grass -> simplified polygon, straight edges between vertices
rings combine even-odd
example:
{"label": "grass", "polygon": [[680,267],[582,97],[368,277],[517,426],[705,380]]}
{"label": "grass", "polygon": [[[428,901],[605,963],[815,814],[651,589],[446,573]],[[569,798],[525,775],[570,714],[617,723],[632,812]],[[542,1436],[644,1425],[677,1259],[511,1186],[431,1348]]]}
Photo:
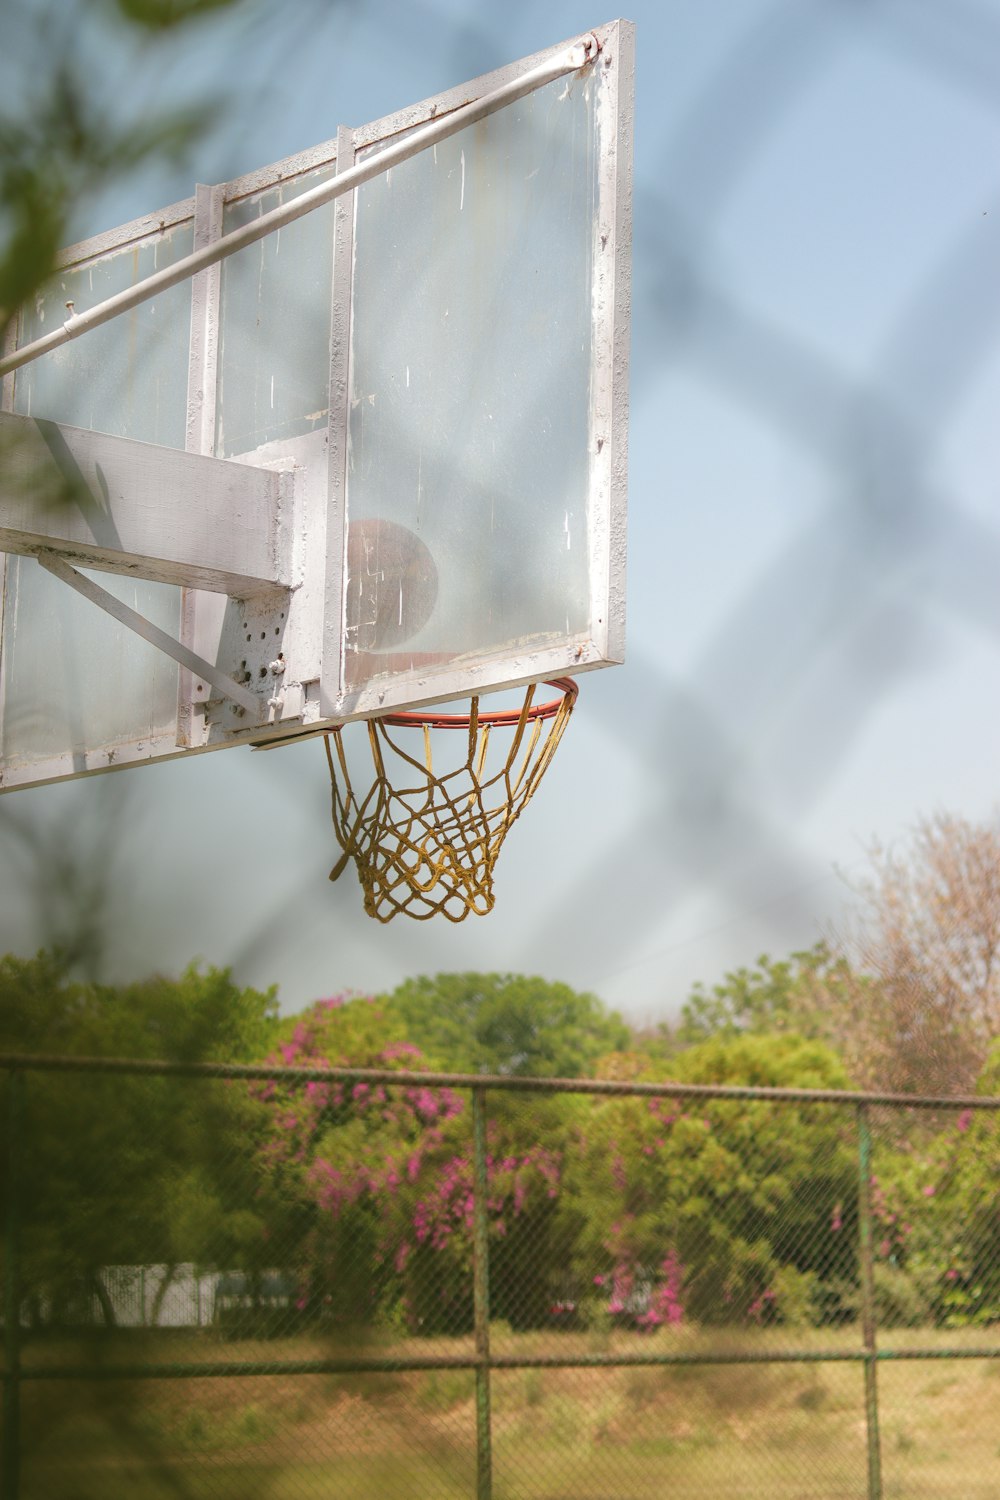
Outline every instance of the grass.
{"label": "grass", "polygon": [[[309,1500],[359,1500],[396,1493],[449,1499],[475,1495],[475,1377],[465,1370],[329,1376],[258,1376],[125,1382],[28,1381],[22,1391],[24,1446],[22,1500],[177,1500]],[[863,1374],[859,1363],[704,1365],[499,1370],[491,1376],[495,1500],[658,1500],[663,1495],[692,1500],[723,1494],[727,1500],[855,1500],[867,1493]],[[877,1369],[885,1500],[986,1500],[1000,1494],[1000,1361],[887,1361]],[[610,1353],[857,1348],[856,1330],[760,1330],[735,1336],[685,1328],[643,1337],[615,1331],[607,1340]],[[212,1358],[307,1359],[346,1351],[318,1338],[220,1346],[183,1334],[145,1356],[197,1362]],[[517,1356],[590,1354],[589,1336],[546,1332],[519,1335],[497,1328],[493,1351]],[[996,1346],[988,1331],[910,1331],[886,1336],[886,1347]],[[471,1339],[436,1339],[373,1347],[369,1352],[447,1355],[471,1352]],[[53,1363],[74,1354],[47,1344],[27,1351],[27,1361]]]}

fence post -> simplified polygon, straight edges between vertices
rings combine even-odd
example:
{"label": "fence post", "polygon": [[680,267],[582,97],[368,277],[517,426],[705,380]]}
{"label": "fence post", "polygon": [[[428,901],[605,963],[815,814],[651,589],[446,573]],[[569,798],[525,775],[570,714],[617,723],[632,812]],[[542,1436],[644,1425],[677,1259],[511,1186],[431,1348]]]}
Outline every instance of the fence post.
{"label": "fence post", "polygon": [[2,1468],[0,1472],[0,1495],[3,1500],[18,1500],[20,1485],[20,1370],[21,1366],[20,1285],[20,1205],[24,1078],[21,1068],[14,1068],[9,1072],[8,1121],[9,1132],[7,1186],[8,1196],[5,1232],[4,1319],[5,1373],[3,1396]]}
{"label": "fence post", "polygon": [[492,1500],[492,1470],[490,1378],[488,1211],[488,1189],[485,1090],[473,1088],[474,1223],[473,1228],[474,1317],[476,1353],[477,1500]]}
{"label": "fence post", "polygon": [[869,1500],[882,1500],[881,1462],[877,1394],[877,1356],[872,1215],[871,1210],[871,1137],[868,1110],[866,1104],[860,1104],[857,1109],[859,1164],[859,1263],[863,1343],[865,1352],[864,1367],[867,1445],[868,1493]]}

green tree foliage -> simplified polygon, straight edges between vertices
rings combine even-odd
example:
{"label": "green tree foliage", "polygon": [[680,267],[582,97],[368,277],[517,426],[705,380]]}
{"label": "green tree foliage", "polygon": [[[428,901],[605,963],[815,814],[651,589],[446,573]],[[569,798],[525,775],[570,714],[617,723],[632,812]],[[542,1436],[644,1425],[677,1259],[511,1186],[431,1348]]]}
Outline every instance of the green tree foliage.
{"label": "green tree foliage", "polygon": [[[39,1072],[24,1070],[24,1113],[18,1140],[24,1292],[38,1311],[45,1302],[54,1317],[96,1294],[109,1321],[113,1315],[96,1272],[109,1265],[201,1263],[254,1265],[266,1259],[264,1228],[270,1205],[257,1193],[258,1169],[253,1143],[264,1127],[265,1112],[243,1087],[222,1081],[109,1073]],[[274,1032],[274,995],[237,987],[225,971],[189,969],[178,981],[158,979],[120,987],[70,982],[50,955],[0,960],[0,1051],[59,1054],[69,1057],[146,1057],[182,1061],[251,1060]],[[5,1162],[11,1145],[6,1108],[0,1126]],[[4,1212],[11,1183],[6,1175],[0,1192]]]}
{"label": "green tree foliage", "polygon": [[603,1054],[628,1045],[629,1029],[615,1012],[609,1012],[595,995],[576,992],[565,984],[520,975],[465,973],[410,979],[385,998],[386,1013],[402,1026],[404,1035],[438,1066],[457,1071],[525,1076],[585,1077]]}
{"label": "green tree foliage", "polygon": [[740,968],[726,974],[722,982],[709,990],[697,983],[683,1008],[674,1039],[681,1045],[691,1045],[713,1037],[733,1038],[743,1034],[772,1035],[791,1033],[804,1037],[832,1040],[838,1031],[838,1019],[849,996],[853,998],[856,981],[845,959],[821,942],[808,950],[792,953],[787,959],[775,960],[765,954],[750,968]]}
{"label": "green tree foliage", "polygon": [[175,1061],[250,1061],[259,1058],[272,1042],[277,1026],[276,989],[263,992],[235,985],[228,970],[188,968],[178,981],[159,976],[120,986],[72,981],[60,956],[42,952],[30,960],[8,955],[0,958],[0,1051],[98,1057],[150,1058]]}
{"label": "green tree foliage", "polygon": [[[951,1327],[996,1325],[1000,1314],[1000,1110],[963,1108],[912,1119],[905,1141],[894,1141],[886,1129],[881,1150],[876,1150],[874,1192],[875,1233],[874,1244],[883,1322],[913,1325],[932,1322]],[[975,1090],[985,1097],[1000,1097],[1000,1044],[993,1044]]]}
{"label": "green tree foliage", "polygon": [[[680,1097],[615,1098],[596,1102],[585,1130],[578,1136],[567,1170],[564,1209],[576,1219],[575,1258],[580,1288],[590,1272],[602,1306],[610,1288],[611,1312],[625,1313],[634,1302],[636,1284],[644,1278],[653,1288],[643,1316],[659,1322],[684,1314],[711,1323],[800,1316],[804,1295],[816,1317],[822,1316],[823,1282],[850,1274],[854,1248],[850,1225],[856,1170],[848,1119],[815,1105]],[[717,1038],[683,1052],[670,1066],[677,1083],[843,1088],[847,1081],[841,1062],[825,1044],[790,1036]],[[831,1238],[831,1223],[840,1217],[843,1234]]]}

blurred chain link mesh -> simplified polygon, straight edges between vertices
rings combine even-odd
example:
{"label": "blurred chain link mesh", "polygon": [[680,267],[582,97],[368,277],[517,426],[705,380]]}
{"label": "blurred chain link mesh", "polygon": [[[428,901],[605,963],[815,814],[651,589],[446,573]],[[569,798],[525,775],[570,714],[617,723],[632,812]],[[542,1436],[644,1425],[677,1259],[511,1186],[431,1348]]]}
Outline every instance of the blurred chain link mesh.
{"label": "blurred chain link mesh", "polygon": [[996,1408],[1000,1377],[1000,1264],[996,1171],[1000,1100],[924,1101],[921,1107],[839,1096],[607,1081],[579,1084],[374,1071],[37,1061],[3,1073],[5,1373],[3,1500],[13,1497],[413,1495],[631,1500],[651,1496],[824,1497],[992,1496],[1000,1485]]}
{"label": "blurred chain link mesh", "polygon": [[[944,455],[963,406],[989,377],[1000,314],[994,214],[944,228],[936,257],[913,256],[849,357],[828,337],[830,301],[851,296],[846,275],[813,268],[813,299],[798,322],[731,274],[731,214],[783,135],[795,136],[802,109],[845,61],[879,59],[937,108],[994,107],[1000,58],[1000,19],[992,7],[963,0],[945,7],[921,0],[775,0],[725,14],[733,38],[697,89],[676,89],[687,102],[659,133],[643,128],[643,91],[684,83],[684,63],[660,57],[660,21],[640,16],[632,364],[633,441],[644,468],[634,516],[633,621],[627,666],[584,683],[597,728],[612,737],[615,787],[642,789],[596,822],[581,805],[585,837],[560,861],[521,941],[532,965],[542,935],[573,934],[559,958],[568,977],[608,990],[642,964],[662,966],[664,917],[697,894],[717,898],[723,923],[774,901],[779,932],[814,927],[814,883],[830,876],[805,847],[803,825],[882,717],[888,697],[937,660],[951,626],[996,638],[1000,537],[980,506],[956,491]],[[673,456],[692,422],[691,389],[708,447],[742,452],[748,425],[767,449],[765,472],[747,473],[748,496],[771,489],[776,467],[801,477],[802,505],[779,531],[762,511],[761,529],[774,544],[715,617],[698,617],[700,647],[679,654],[668,644],[690,624],[682,605],[666,613],[697,560],[684,556],[685,520],[714,486],[720,506],[716,560],[724,549],[737,481],[708,462],[696,502]],[[399,46],[435,36],[442,76],[468,77],[510,52],[511,21],[528,13],[521,3],[496,14],[423,0],[397,20]],[[284,895],[272,893],[266,912],[232,960],[247,973],[273,951],[293,953],[314,916],[312,867]],[[429,969],[427,936],[394,931],[388,938],[395,965]],[[669,547],[652,523],[668,503],[678,521]],[[788,181],[789,195],[817,204],[816,185]],[[599,890],[610,920],[581,922]],[[523,958],[513,931],[504,961],[516,969]],[[632,872],[619,891],[605,879],[609,868]],[[836,158],[843,173],[864,168],[864,156]],[[663,440],[663,464],[652,464],[649,449]],[[850,254],[863,263],[866,246],[852,242]],[[658,404],[654,435],[645,405]],[[338,895],[356,911],[356,889]],[[579,715],[570,740],[587,732]],[[279,775],[276,757],[260,773]]]}
{"label": "blurred chain link mesh", "polygon": [[[349,1076],[197,1077],[25,1071],[0,1078],[5,1239],[3,1498],[260,1497],[406,1495],[645,1500],[645,1496],[989,1498],[1000,1492],[1000,1239],[997,1115],[953,1103],[925,1109],[675,1093],[482,1090],[487,1120],[479,1189],[469,1087]],[[684,679],[639,647],[630,658],[651,688],[637,704],[612,673],[599,686],[618,726],[619,779],[645,772],[663,790],[579,867],[539,910],[538,927],[570,929],[600,870],[631,868],[640,845],[664,865],[616,910],[617,953],[580,951],[604,972],[630,961],[674,894],[703,880],[738,902],[759,901],[753,855],[765,857],[787,886],[810,874],[788,833],[747,790],[748,744],[761,744],[799,812],[819,795],[912,660],[932,611],[997,634],[998,538],[979,516],[929,480],[938,437],[990,359],[1000,310],[991,241],[959,236],[858,377],[716,280],[714,236],[725,206],[774,129],[836,53],[877,45],[933,89],[942,83],[996,107],[1000,20],[985,4],[778,3],[762,9],[668,143],[643,142],[636,205],[634,405],[667,375],[685,371],[789,440],[829,475],[829,501],[768,564]],[[506,55],[503,17],[443,27],[444,6],[411,6],[406,25],[460,38],[451,61],[462,78]],[[488,1249],[477,1318],[476,1215]],[[808,724],[809,755],[788,724]],[[286,925],[300,891],[272,916]]]}

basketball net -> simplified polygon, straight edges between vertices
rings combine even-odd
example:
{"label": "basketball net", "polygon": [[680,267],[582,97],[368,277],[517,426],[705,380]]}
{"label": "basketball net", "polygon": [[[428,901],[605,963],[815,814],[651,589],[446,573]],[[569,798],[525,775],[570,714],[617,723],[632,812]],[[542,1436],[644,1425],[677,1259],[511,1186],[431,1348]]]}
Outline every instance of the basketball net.
{"label": "basketball net", "polygon": [[[575,705],[578,689],[572,678],[558,678],[547,685],[559,690],[560,698],[534,705],[535,685],[528,686],[521,709],[480,714],[478,696],[472,697],[469,714],[441,714],[434,709],[397,714],[366,721],[373,776],[365,792],[355,791],[343,742],[344,725],[324,736],[332,784],[332,814],[335,834],[343,852],[329,877],[336,881],[352,858],[358,870],[367,914],[385,923],[400,912],[421,921],[440,914],[454,922],[490,912],[494,906],[493,873],[505,836],[537,788],[553,756]],[[465,733],[465,760],[435,769],[431,730]],[[423,756],[418,760],[413,742],[421,728]]]}

